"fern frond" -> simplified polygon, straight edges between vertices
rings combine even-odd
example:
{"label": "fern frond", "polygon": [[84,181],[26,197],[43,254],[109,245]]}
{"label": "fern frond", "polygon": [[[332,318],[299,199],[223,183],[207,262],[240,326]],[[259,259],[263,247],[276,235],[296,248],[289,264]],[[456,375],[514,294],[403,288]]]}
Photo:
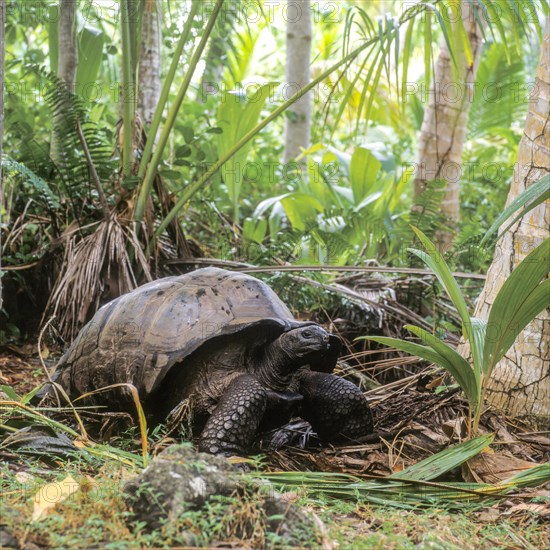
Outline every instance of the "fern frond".
{"label": "fern frond", "polygon": [[51,209],[59,208],[60,204],[54,192],[52,191],[48,182],[39,176],[28,167],[23,164],[16,161],[5,155],[2,159],[2,165],[4,172],[7,177],[19,176],[22,182],[30,186],[40,198],[44,200],[48,207]]}
{"label": "fern frond", "polygon": [[104,130],[100,129],[98,125],[90,121],[88,115],[88,107],[83,99],[68,90],[63,80],[43,67],[35,65],[27,65],[26,70],[36,75],[45,81],[47,88],[44,98],[46,105],[50,108],[55,120],[53,130],[58,141],[60,153],[56,163],[55,168],[63,184],[63,190],[72,201],[77,201],[83,189],[90,193],[92,188],[88,165],[85,158],[77,131],[77,122],[81,125],[95,168],[102,180],[107,180],[114,172],[116,165],[112,158],[112,146],[107,139]]}
{"label": "fern frond", "polygon": [[443,179],[426,182],[426,188],[422,193],[415,195],[408,221],[409,224],[420,229],[423,233],[432,237],[436,231],[447,231],[451,230],[445,225],[445,217],[441,209],[441,204],[445,194],[446,188],[446,183]]}

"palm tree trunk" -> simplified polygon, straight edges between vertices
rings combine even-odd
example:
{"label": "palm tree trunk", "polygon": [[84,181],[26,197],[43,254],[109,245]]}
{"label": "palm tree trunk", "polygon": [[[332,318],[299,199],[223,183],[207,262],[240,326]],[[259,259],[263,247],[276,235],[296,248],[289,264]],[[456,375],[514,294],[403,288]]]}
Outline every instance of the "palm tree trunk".
{"label": "palm tree trunk", "polygon": [[[76,15],[77,11],[77,0],[59,0],[59,7],[58,40],[58,76],[63,79],[69,91],[74,93],[76,84],[76,72],[78,60],[77,35]],[[62,110],[54,114],[53,121],[53,129],[51,137],[51,144],[50,155],[53,161],[59,163],[61,153],[58,142],[57,135],[58,128],[63,124],[63,114]]]}
{"label": "palm tree trunk", "polygon": [[[311,0],[294,0],[288,3],[287,37],[286,44],[287,50],[285,99],[289,98],[298,90],[310,83],[310,59],[312,39],[312,23]],[[303,148],[309,148],[310,142],[312,102],[312,97],[309,92],[296,102],[287,112],[285,127],[285,139],[284,162],[286,163],[298,156]]]}
{"label": "palm tree trunk", "polygon": [[138,105],[137,110],[143,122],[148,126],[150,125],[160,97],[161,87],[161,23],[162,15],[160,2],[153,0],[145,0],[143,14],[142,24],[141,53],[139,61],[138,86]]}
{"label": "palm tree trunk", "polygon": [[[521,334],[516,343],[495,368],[488,386],[488,400],[493,406],[515,416],[530,415],[550,416],[550,312],[546,310],[539,315]],[[507,205],[529,186],[550,172],[550,15],[546,23],[546,29],[534,89],[529,101],[529,108],[523,136],[519,145],[513,179],[507,200]],[[526,215],[507,232],[497,244],[493,262],[488,271],[486,282],[477,304],[475,316],[486,319],[497,292],[513,269],[527,254],[550,235],[550,206],[548,201]]]}
{"label": "palm tree trunk", "polygon": [[[471,0],[460,0],[461,16],[470,42],[473,64],[469,64],[465,54],[456,53],[457,67],[453,73],[451,56],[446,43],[442,42],[434,71],[433,86],[429,91],[429,99],[420,133],[414,187],[414,191],[417,196],[426,189],[426,183],[430,181],[445,180],[445,192],[441,207],[450,229],[455,227],[459,218],[459,201],[460,179],[462,167],[462,152],[467,130],[468,115],[473,97],[473,85],[479,64],[482,45],[482,33],[474,15],[474,7]],[[453,233],[446,231],[439,231],[435,240],[441,245],[447,245],[452,241]]]}
{"label": "palm tree trunk", "polygon": [[[5,0],[0,0],[0,160],[2,159],[3,149],[4,112],[4,102],[5,64],[5,9],[6,7]],[[0,200],[3,201],[4,195],[2,171],[2,164],[0,161]],[[2,278],[0,278],[0,312],[2,309],[3,301],[2,282]],[[2,222],[2,209],[0,209],[0,222]],[[0,233],[0,249],[2,243]],[[1,269],[1,259],[0,257],[0,271]]]}

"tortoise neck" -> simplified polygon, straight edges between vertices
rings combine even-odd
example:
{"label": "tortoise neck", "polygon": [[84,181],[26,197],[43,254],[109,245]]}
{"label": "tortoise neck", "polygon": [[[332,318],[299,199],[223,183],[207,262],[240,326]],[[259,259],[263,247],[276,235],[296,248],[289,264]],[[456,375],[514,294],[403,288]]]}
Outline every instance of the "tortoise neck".
{"label": "tortoise neck", "polygon": [[283,391],[287,389],[297,368],[296,358],[292,356],[282,348],[278,339],[267,344],[263,348],[262,353],[259,359],[259,375],[265,385],[271,389],[278,391]]}

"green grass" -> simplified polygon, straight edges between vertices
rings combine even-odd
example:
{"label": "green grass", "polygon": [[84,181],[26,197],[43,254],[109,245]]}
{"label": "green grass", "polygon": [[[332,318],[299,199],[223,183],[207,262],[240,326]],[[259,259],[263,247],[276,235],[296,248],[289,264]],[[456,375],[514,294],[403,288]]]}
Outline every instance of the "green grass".
{"label": "green grass", "polygon": [[[121,489],[124,481],[137,473],[137,469],[114,460],[61,463],[46,467],[42,462],[30,459],[18,465],[0,464],[0,510],[1,524],[23,545],[31,542],[42,547],[83,549],[95,546],[116,549],[147,547],[164,548],[194,544],[200,547],[210,546],[220,541],[231,542],[256,548],[285,548],[285,540],[281,535],[265,533],[266,518],[255,493],[230,498],[216,498],[200,511],[191,511],[151,532],[147,532],[142,525],[130,523],[131,517],[125,506]],[[490,515],[495,520],[487,521],[482,507],[465,506],[461,512],[451,512],[441,507],[418,510],[405,510],[332,500],[327,497],[315,498],[303,496],[296,502],[314,511],[326,525],[328,539],[339,544],[339,549],[388,549],[429,548],[454,549],[547,548],[549,529],[538,523],[535,516],[524,515],[518,518]],[[80,490],[58,505],[49,515],[38,521],[32,521],[34,498],[39,488],[47,483],[63,481],[70,474],[80,485]],[[299,538],[304,547],[318,548],[320,544],[317,532],[302,532]]]}
{"label": "green grass", "polygon": [[425,509],[421,511],[412,511],[362,505],[350,504],[343,507],[335,514],[334,509],[322,507],[319,516],[328,523],[330,538],[338,542],[340,550],[382,549],[387,550],[428,549],[455,550],[480,549],[543,548],[548,547],[549,528],[536,522],[536,519],[523,517],[517,523],[508,518],[496,517],[494,521],[487,521],[483,515],[483,508],[473,509],[455,514],[443,508]]}
{"label": "green grass", "polygon": [[[146,530],[143,524],[133,522],[131,513],[126,509],[122,488],[126,480],[139,472],[127,468],[116,461],[104,461],[102,465],[78,464],[60,464],[50,469],[34,460],[15,467],[0,463],[0,526],[14,537],[22,547],[29,543],[48,548],[88,549],[94,547],[120,549],[146,547],[164,548],[193,546],[206,547],[223,541],[258,548],[291,548],[280,534],[267,532],[268,518],[262,506],[263,498],[256,490],[232,497],[215,497],[199,510],[187,512],[152,531]],[[32,519],[35,498],[40,487],[54,483],[48,493],[53,499],[68,475],[79,483],[80,489],[65,500],[57,504],[53,511],[36,521]],[[315,547],[319,544],[318,533],[301,527],[294,535],[303,547]]]}

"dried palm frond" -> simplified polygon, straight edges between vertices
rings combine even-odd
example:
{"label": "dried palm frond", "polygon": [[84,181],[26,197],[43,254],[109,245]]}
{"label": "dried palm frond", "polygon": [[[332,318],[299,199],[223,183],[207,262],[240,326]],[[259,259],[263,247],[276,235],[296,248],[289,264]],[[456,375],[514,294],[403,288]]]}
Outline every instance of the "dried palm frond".
{"label": "dried palm frond", "polygon": [[353,500],[406,508],[446,504],[455,507],[462,503],[498,498],[503,496],[518,488],[539,485],[550,481],[550,466],[545,464],[535,466],[505,481],[495,484],[473,483],[441,483],[432,481],[475,456],[491,443],[494,435],[486,435],[462,443],[438,453],[397,473],[385,477],[365,475],[361,476],[329,472],[255,472],[258,476],[268,479],[279,490],[302,488],[309,493],[345,500]]}
{"label": "dried palm frond", "polygon": [[[45,456],[49,454],[56,456],[62,444],[64,452],[68,451],[74,442],[79,442],[74,447],[74,453],[78,452],[78,457],[88,461],[97,459],[106,460],[115,460],[134,470],[144,466],[144,458],[137,455],[109,445],[96,443],[89,440],[82,439],[81,435],[68,424],[67,418],[74,414],[75,408],[67,407],[36,407],[13,400],[0,400],[0,428],[11,434],[0,441],[0,453],[13,448],[17,449],[15,456],[24,456],[18,447],[27,446],[31,449],[33,445],[37,443],[44,447],[40,455]],[[10,420],[18,420],[18,425],[25,424],[31,429],[14,429],[10,424]],[[63,420],[57,420],[52,417],[56,414],[62,416]],[[78,408],[79,414],[84,409]]]}
{"label": "dried palm frond", "polygon": [[148,263],[138,243],[137,237],[132,229],[121,224],[115,216],[98,223],[94,231],[82,238],[79,233],[72,232],[64,239],[64,255],[62,265],[46,307],[45,318],[54,314],[57,318],[60,332],[68,339],[72,338],[89,318],[90,314],[100,306],[101,301],[114,298],[137,287],[137,282],[132,261],[127,250],[128,241],[134,246],[135,260],[146,280],[152,280]]}

